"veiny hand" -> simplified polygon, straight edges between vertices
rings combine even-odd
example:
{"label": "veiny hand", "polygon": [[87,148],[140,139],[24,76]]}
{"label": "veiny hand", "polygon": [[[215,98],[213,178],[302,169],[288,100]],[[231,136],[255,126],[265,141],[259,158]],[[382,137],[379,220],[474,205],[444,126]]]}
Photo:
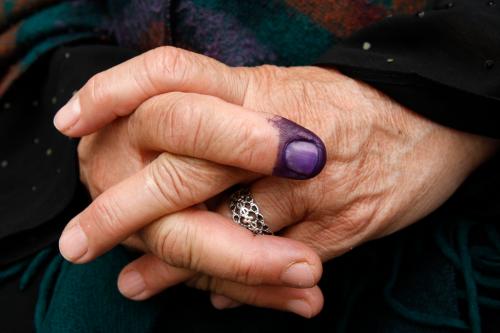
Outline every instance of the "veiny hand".
{"label": "veiny hand", "polygon": [[[191,236],[187,229],[179,229],[184,226],[183,220],[191,218],[183,209],[204,201],[234,184],[259,178],[255,172],[302,179],[315,176],[325,164],[325,148],[320,139],[305,129],[277,116],[243,109],[211,96],[175,92],[156,96],[144,102],[130,118],[114,123],[103,131],[83,141],[80,146],[82,178],[95,196],[100,192],[95,178],[101,179],[101,188],[115,184],[96,199],[92,205],[70,223],[61,243],[61,251],[68,259],[79,262],[88,261],[152,221],[173,212],[181,211],[168,217],[178,217],[177,224],[171,223],[172,233],[183,238]],[[209,247],[193,247],[195,256],[200,251],[213,261],[201,260],[198,269],[230,280],[247,282],[245,274],[256,272],[250,284],[297,286],[303,288],[314,287],[321,274],[321,262],[315,253],[299,242],[277,237],[260,245],[251,235],[224,219],[226,226],[216,222],[210,232],[226,240],[226,244],[216,241]],[[315,288],[294,292],[287,292],[288,300],[305,299],[312,295],[317,303],[322,301],[320,292]],[[104,160],[94,157],[109,154],[107,162],[121,163],[117,156],[130,155],[120,171],[102,164]],[[250,259],[245,262],[240,260],[247,251],[263,252],[257,266]],[[243,237],[227,237],[227,225]],[[100,172],[89,177],[86,166]],[[120,182],[121,178],[138,169],[139,172]],[[206,219],[221,216],[208,212],[201,212],[207,215]],[[279,308],[288,301],[284,297],[279,300]],[[123,141],[118,141],[124,131],[127,138]],[[105,142],[122,145],[116,149]],[[293,132],[283,132],[283,126],[290,128]],[[82,90],[73,101],[85,95]],[[185,255],[190,244],[186,242]],[[171,153],[157,154],[167,150]],[[235,251],[226,251],[232,246]],[[190,267],[196,263],[185,263]],[[254,172],[244,172],[243,168]]]}
{"label": "veiny hand", "polygon": [[[156,97],[142,105],[127,121],[142,124],[137,133],[146,131],[140,143],[154,151],[167,151],[208,160],[216,153],[215,162],[266,174],[286,153],[276,155],[278,144],[270,140],[274,155],[264,157],[265,162],[256,166],[233,162],[241,152],[231,148],[218,155],[214,149],[205,154],[207,144],[197,135],[192,136],[185,121],[172,121],[172,115],[201,110],[195,118],[209,112],[205,120],[221,115],[216,122],[230,123],[244,113],[266,121],[250,123],[268,128],[266,138],[276,127],[281,129],[273,138],[296,132],[282,119],[269,126],[269,113],[283,116],[315,131],[326,143],[328,158],[325,170],[317,177],[308,181],[292,181],[273,177],[257,179],[250,188],[273,231],[281,230],[286,238],[267,236],[255,237],[217,214],[196,209],[189,209],[161,218],[140,233],[145,245],[155,255],[146,255],[126,267],[120,279],[121,292],[135,299],[144,299],[164,288],[188,278],[193,285],[222,294],[241,302],[290,310],[305,316],[315,315],[321,307],[321,296],[316,289],[295,289],[262,285],[283,284],[275,270],[263,268],[262,263],[272,257],[275,261],[266,262],[281,268],[283,263],[275,254],[289,259],[291,245],[284,252],[277,240],[294,239],[308,245],[325,261],[334,257],[365,241],[384,236],[420,219],[443,203],[471,172],[496,149],[496,142],[444,128],[413,114],[367,86],[349,79],[331,70],[313,67],[281,68],[267,66],[255,68],[229,68],[203,57],[171,48],[162,48],[150,52],[93,78],[55,121],[67,135],[82,135],[95,130],[119,116],[127,115],[152,96],[172,91],[185,91]],[[158,211],[160,207],[142,200],[140,193],[146,178],[133,176],[103,193],[88,209],[72,221],[61,241],[61,251],[71,259],[71,239],[67,233],[78,225],[86,240],[85,253],[77,262],[87,261],[153,220],[149,210]],[[186,204],[172,205],[164,214],[202,202],[218,191],[196,192]],[[221,125],[215,139],[229,145],[237,128]],[[219,179],[225,189],[232,183],[250,180],[251,175],[228,167],[227,174],[238,173],[229,182]],[[309,290],[316,294],[303,296],[307,303],[300,305],[284,295]],[[262,148],[264,141],[255,140],[243,150],[251,155]],[[295,287],[313,287],[321,272],[315,269],[310,284],[288,284]],[[172,107],[158,101],[173,96],[183,101]],[[189,161],[182,167],[192,171],[191,164],[202,161],[186,157]],[[179,148],[187,135],[189,149]],[[228,214],[225,203],[217,210],[224,215]],[[214,302],[229,304],[227,299],[214,297]],[[238,265],[232,253],[236,253],[244,264]],[[304,261],[315,268],[312,256]],[[230,270],[223,271],[228,257]],[[246,142],[247,132],[237,141]],[[179,267],[201,273],[196,275]],[[307,248],[297,245],[304,254]],[[250,110],[264,113],[260,117]],[[209,98],[192,92],[216,97]],[[134,210],[126,210],[131,203]],[[175,141],[177,135],[184,139]]]}

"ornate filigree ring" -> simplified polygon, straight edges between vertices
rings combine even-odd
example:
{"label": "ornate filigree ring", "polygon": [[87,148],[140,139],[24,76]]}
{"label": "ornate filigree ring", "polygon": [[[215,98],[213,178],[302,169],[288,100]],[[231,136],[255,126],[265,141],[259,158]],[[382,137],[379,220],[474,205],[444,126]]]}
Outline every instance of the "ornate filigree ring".
{"label": "ornate filigree ring", "polygon": [[270,229],[266,224],[262,215],[248,188],[242,188],[233,193],[230,197],[229,204],[232,215],[233,221],[237,224],[249,230],[257,235],[273,235]]}

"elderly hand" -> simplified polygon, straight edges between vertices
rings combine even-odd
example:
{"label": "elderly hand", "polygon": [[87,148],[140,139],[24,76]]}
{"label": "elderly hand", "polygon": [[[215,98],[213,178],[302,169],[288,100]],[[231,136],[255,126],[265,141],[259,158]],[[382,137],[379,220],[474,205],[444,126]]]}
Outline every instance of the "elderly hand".
{"label": "elderly hand", "polygon": [[[88,261],[155,219],[161,218],[139,232],[150,253],[125,267],[119,281],[123,293],[134,299],[144,299],[164,288],[188,278],[191,284],[241,302],[290,310],[305,316],[315,315],[322,306],[318,289],[295,289],[283,286],[314,287],[321,272],[306,243],[324,260],[330,259],[365,241],[386,235],[420,219],[443,203],[471,172],[496,149],[496,142],[444,128],[413,114],[367,86],[349,79],[331,70],[313,67],[281,68],[267,66],[255,68],[229,68],[207,58],[171,48],[162,48],[150,52],[94,77],[57,116],[56,125],[66,134],[76,136],[91,133],[119,116],[128,115],[140,106],[128,120],[131,140],[148,152],[163,151],[186,156],[182,157],[163,153],[143,169],[107,190],[69,224],[61,240],[62,254],[76,262]],[[167,215],[205,200],[234,183],[252,180],[251,190],[272,230],[281,230],[285,237],[265,236],[253,237],[248,231],[233,224],[220,215],[197,209],[190,209]],[[271,177],[262,178],[232,167],[239,167],[258,173],[300,177],[303,173],[292,172],[297,166],[318,173],[314,163],[288,163],[281,139],[305,132],[299,141],[318,142],[309,132],[282,119],[272,118],[269,114],[285,117],[315,131],[326,144],[328,158],[324,172],[314,179],[300,182]],[[283,276],[289,263],[305,263],[293,284]],[[182,161],[173,173],[161,170],[173,157]],[[225,203],[217,210],[224,215],[228,214]],[[208,179],[220,187],[203,186]],[[196,167],[209,177],[198,178]],[[166,176],[165,187],[155,174]],[[226,299],[214,297],[214,301],[229,304]],[[188,126],[194,120],[194,131]]]}

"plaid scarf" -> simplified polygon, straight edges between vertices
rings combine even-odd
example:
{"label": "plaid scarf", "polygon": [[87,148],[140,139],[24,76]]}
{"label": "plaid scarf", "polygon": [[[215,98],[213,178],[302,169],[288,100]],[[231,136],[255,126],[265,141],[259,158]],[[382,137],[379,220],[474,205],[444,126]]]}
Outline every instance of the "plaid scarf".
{"label": "plaid scarf", "polygon": [[415,13],[425,5],[425,0],[256,0],[249,1],[227,0],[58,0],[3,0],[0,6],[0,97],[7,90],[10,84],[45,53],[61,45],[78,41],[91,40],[124,46],[139,50],[146,50],[162,45],[174,45],[213,57],[227,64],[237,66],[249,66],[267,63],[282,65],[302,65],[311,63],[338,40],[347,37],[362,28],[391,15]]}

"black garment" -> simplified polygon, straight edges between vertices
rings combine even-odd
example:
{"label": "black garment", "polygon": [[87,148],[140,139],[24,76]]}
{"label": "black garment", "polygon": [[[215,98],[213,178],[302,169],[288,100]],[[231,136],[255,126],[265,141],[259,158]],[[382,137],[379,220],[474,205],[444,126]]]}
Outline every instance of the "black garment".
{"label": "black garment", "polygon": [[[318,60],[319,65],[335,67],[348,76],[365,82],[386,94],[409,109],[445,126],[467,132],[500,139],[500,122],[497,117],[500,110],[500,1],[460,0],[456,1],[430,1],[426,10],[416,15],[392,17],[366,28],[333,48]],[[483,166],[470,180],[459,189],[451,199],[455,213],[474,218],[484,218],[500,220],[500,163],[497,158]]]}
{"label": "black garment", "polygon": [[4,104],[0,116],[0,217],[0,266],[35,252],[55,241],[68,221],[86,206],[88,200],[85,191],[79,183],[76,152],[77,140],[69,139],[57,131],[51,122],[56,111],[68,101],[74,91],[78,90],[92,75],[122,62],[137,54],[132,51],[115,47],[95,46],[89,47],[63,48],[41,60],[15,83],[2,100]]}
{"label": "black garment", "polygon": [[415,112],[444,125],[465,131],[500,139],[500,122],[496,120],[500,109],[500,1],[474,0],[447,1],[432,1],[427,10],[415,16],[401,16],[389,18],[363,30],[342,43],[334,47],[319,60],[320,64],[334,66],[349,76],[366,82],[383,92]]}
{"label": "black garment", "polygon": [[[58,132],[51,122],[55,113],[92,75],[122,62],[137,54],[133,51],[111,46],[92,45],[62,48],[42,59],[17,81],[4,98],[4,110],[0,112],[0,152],[4,153],[0,161],[6,161],[0,172],[0,219],[0,272],[7,264],[36,252],[50,244],[56,242],[63,228],[69,220],[86,207],[90,201],[87,191],[78,180],[78,170],[76,152],[77,140],[71,140]],[[9,333],[14,332],[32,332],[34,309],[37,298],[38,287],[41,277],[41,272],[25,291],[19,291],[19,277],[0,284],[0,331]],[[9,112],[13,107],[16,112]]]}

